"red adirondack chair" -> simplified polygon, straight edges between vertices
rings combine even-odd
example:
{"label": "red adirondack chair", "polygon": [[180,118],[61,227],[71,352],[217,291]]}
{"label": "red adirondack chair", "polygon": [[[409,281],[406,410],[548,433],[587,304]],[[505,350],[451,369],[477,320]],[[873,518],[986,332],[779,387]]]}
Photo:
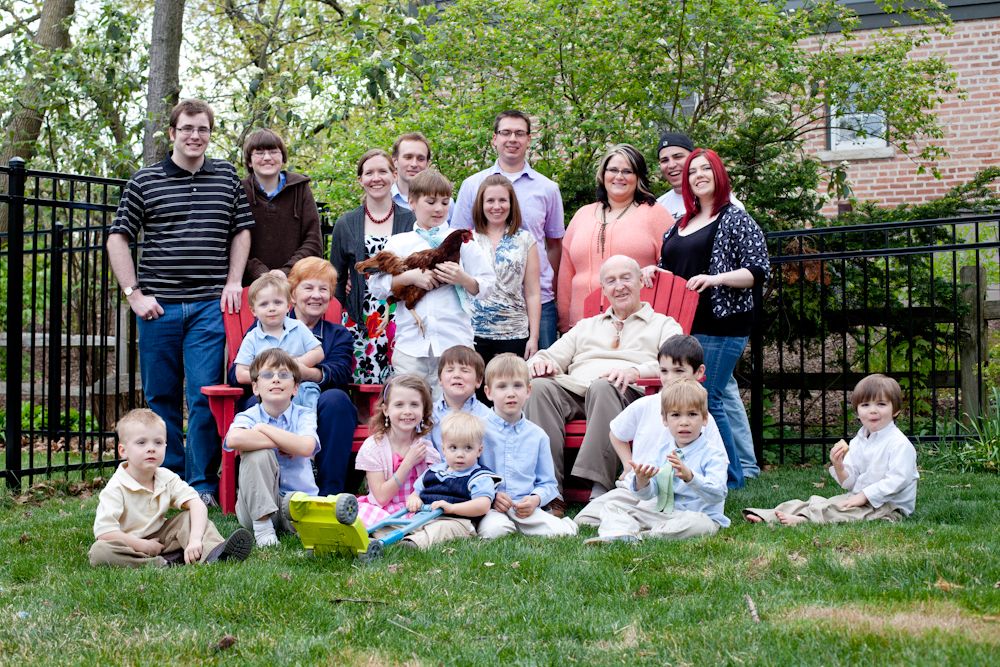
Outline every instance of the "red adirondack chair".
{"label": "red adirondack chair", "polygon": [[[672,317],[681,327],[685,334],[690,333],[699,299],[699,294],[686,288],[687,280],[668,272],[657,272],[653,286],[649,288],[643,288],[640,293],[641,300],[650,304],[656,312]],[[587,422],[583,420],[575,420],[567,423],[566,429],[565,448],[578,450],[582,444]],[[601,290],[597,289],[588,296],[584,303],[584,317],[591,317],[605,311],[609,305]],[[589,499],[590,489],[574,488],[566,486],[563,491],[566,501],[585,502]],[[658,378],[640,379],[637,384],[645,389],[647,396],[660,390],[660,382]],[[567,484],[571,478],[568,471],[564,478]]]}

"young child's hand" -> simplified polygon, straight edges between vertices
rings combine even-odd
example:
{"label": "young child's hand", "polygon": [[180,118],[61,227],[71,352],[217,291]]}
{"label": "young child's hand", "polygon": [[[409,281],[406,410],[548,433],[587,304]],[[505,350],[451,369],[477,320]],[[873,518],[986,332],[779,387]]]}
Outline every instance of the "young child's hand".
{"label": "young child's hand", "polygon": [[444,500],[437,500],[430,505],[431,509],[441,509],[443,513],[448,514],[452,512],[453,504]]}
{"label": "young child's hand", "polygon": [[184,555],[185,563],[188,564],[194,563],[199,561],[203,552],[203,544],[201,540],[192,537],[189,541],[187,546],[184,551]]}
{"label": "young child's hand", "polygon": [[842,466],[845,457],[849,450],[849,445],[843,440],[839,440],[834,446],[831,451],[830,456],[831,463],[836,467]]}
{"label": "young child's hand", "polygon": [[157,556],[163,551],[164,545],[155,539],[140,539],[137,545],[137,550],[151,556]]}
{"label": "young child's hand", "polygon": [[426,443],[421,442],[410,446],[404,457],[401,465],[404,465],[411,469],[426,457],[427,447]]}
{"label": "young child's hand", "polygon": [[506,492],[497,492],[493,504],[493,509],[501,513],[506,513],[513,505],[512,499]]}
{"label": "young child's hand", "polygon": [[435,273],[429,270],[419,269],[412,269],[405,273],[407,282],[412,285],[425,290],[433,290],[439,286],[439,282],[435,277]]}
{"label": "young child's hand", "polygon": [[685,483],[690,482],[693,477],[693,473],[689,467],[684,463],[678,455],[676,449],[668,455],[667,460],[674,469],[676,477],[685,482]]}
{"label": "young child's hand", "polygon": [[647,486],[650,480],[658,474],[659,468],[650,464],[638,464],[633,461],[629,461],[629,466],[632,468],[636,475],[636,488],[643,488]]}
{"label": "young child's hand", "polygon": [[516,515],[520,518],[528,518],[540,504],[540,497],[532,493],[513,505],[516,511]]}
{"label": "young child's hand", "polygon": [[857,507],[861,507],[869,503],[867,496],[863,492],[859,492],[850,496],[847,500],[839,504],[840,510],[845,510]]}
{"label": "young child's hand", "polygon": [[459,284],[463,282],[466,275],[461,266],[455,262],[443,262],[434,267],[434,276],[439,283],[444,284]]}
{"label": "young child's hand", "polygon": [[409,512],[417,512],[421,510],[423,506],[423,501],[417,493],[411,493],[407,498],[406,503],[406,507]]}

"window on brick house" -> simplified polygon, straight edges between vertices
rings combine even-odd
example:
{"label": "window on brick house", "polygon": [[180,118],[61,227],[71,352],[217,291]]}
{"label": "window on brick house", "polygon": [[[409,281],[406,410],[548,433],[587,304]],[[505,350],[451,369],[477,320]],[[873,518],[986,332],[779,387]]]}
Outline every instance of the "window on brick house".
{"label": "window on brick house", "polygon": [[887,125],[884,113],[880,111],[870,112],[861,112],[849,101],[842,107],[831,107],[828,131],[829,150],[834,151],[867,148],[883,148],[889,146],[886,139]]}

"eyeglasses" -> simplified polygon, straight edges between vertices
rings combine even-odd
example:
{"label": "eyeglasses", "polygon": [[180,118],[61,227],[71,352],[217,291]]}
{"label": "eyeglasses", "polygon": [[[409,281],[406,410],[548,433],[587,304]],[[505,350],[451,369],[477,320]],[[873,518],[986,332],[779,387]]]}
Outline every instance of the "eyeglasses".
{"label": "eyeglasses", "polygon": [[189,136],[196,133],[201,136],[210,136],[212,131],[211,128],[203,126],[197,127],[189,125],[186,125],[181,127],[175,128],[178,133],[184,136]]}
{"label": "eyeglasses", "polygon": [[268,370],[263,370],[258,373],[258,379],[271,380],[276,377],[280,380],[289,380],[293,378],[293,374],[287,370],[274,371]]}
{"label": "eyeglasses", "polygon": [[276,157],[281,155],[281,150],[276,148],[272,149],[255,149],[251,151],[251,157],[261,158],[267,156]]}
{"label": "eyeglasses", "polygon": [[529,132],[522,130],[516,130],[505,129],[501,130],[497,130],[496,134],[504,138],[509,138],[513,136],[519,139],[526,138],[529,134]]}
{"label": "eyeglasses", "polygon": [[609,167],[605,169],[605,174],[609,174],[613,177],[621,176],[627,178],[632,176],[636,173],[631,169],[627,168],[621,169],[614,167]]}

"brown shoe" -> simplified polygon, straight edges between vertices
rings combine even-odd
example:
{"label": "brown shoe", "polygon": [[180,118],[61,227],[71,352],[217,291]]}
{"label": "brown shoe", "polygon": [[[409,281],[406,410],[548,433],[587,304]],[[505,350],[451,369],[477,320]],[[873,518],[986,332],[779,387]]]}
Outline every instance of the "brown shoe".
{"label": "brown shoe", "polygon": [[560,498],[555,498],[543,509],[557,518],[561,518],[565,517],[566,511],[566,504],[564,500]]}
{"label": "brown shoe", "polygon": [[243,528],[237,528],[225,541],[214,548],[204,560],[205,564],[221,561],[233,560],[236,561],[243,561],[249,556],[253,548],[254,540],[253,534],[249,531]]}

